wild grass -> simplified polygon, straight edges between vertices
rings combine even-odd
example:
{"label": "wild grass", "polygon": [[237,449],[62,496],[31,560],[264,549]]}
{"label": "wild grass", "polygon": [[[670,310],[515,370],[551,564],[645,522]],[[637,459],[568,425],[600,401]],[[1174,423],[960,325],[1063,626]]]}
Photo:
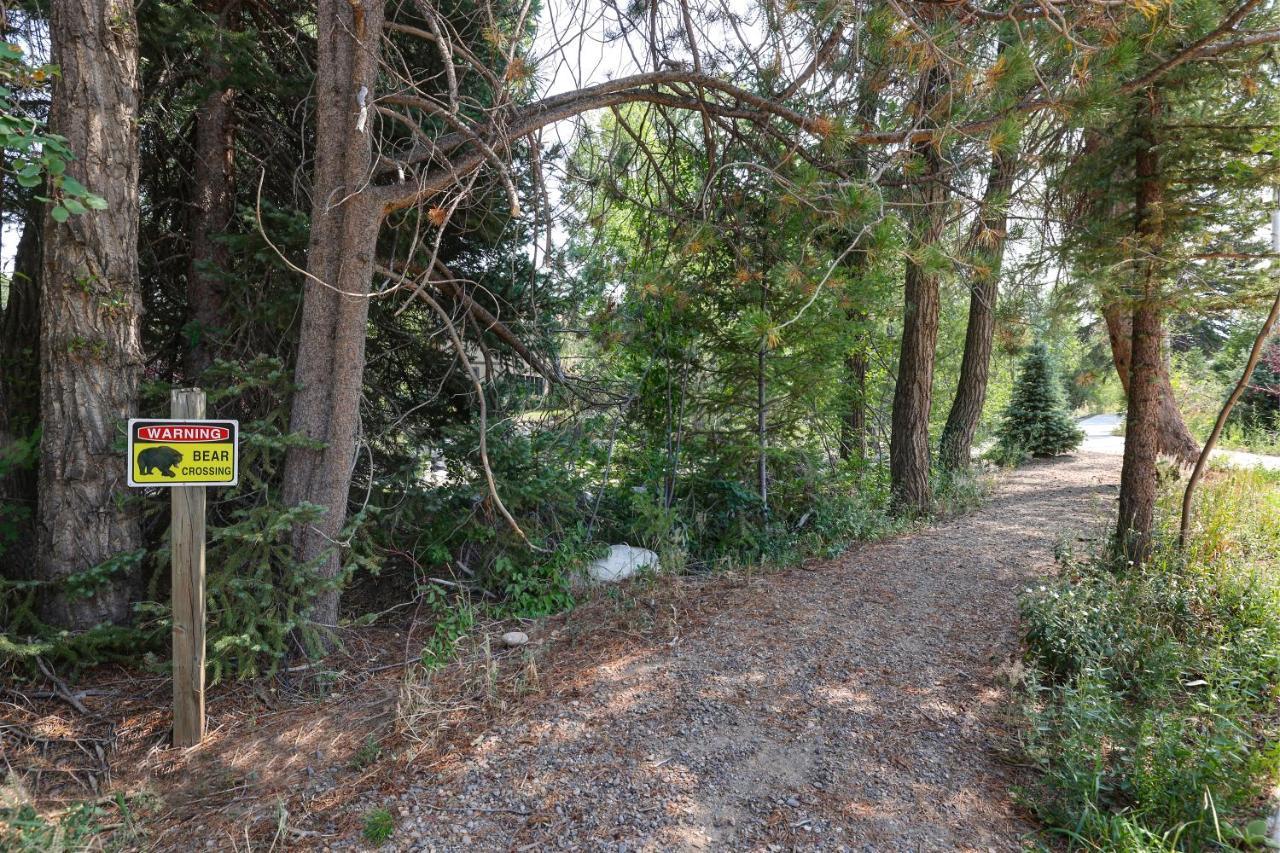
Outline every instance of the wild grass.
{"label": "wild grass", "polygon": [[494,649],[486,634],[469,634],[459,639],[454,659],[448,667],[423,664],[410,665],[402,679],[396,710],[397,729],[412,743],[421,748],[433,748],[455,726],[477,713],[486,718],[494,718],[504,712],[509,705],[539,688],[539,675],[534,653],[528,648],[510,651]]}
{"label": "wild grass", "polygon": [[1280,455],[1280,429],[1228,422],[1219,440],[1219,444],[1224,448],[1266,455]]}
{"label": "wild grass", "polygon": [[1117,565],[1100,552],[1078,560],[1066,555],[1060,577],[1027,594],[1023,600],[1028,662],[1025,750],[1040,778],[1025,794],[1049,835],[1064,839],[1072,849],[1149,851],[1247,848],[1261,842],[1268,806],[1264,794],[1280,775],[1280,719],[1275,708],[1280,689],[1280,474],[1257,471],[1217,471],[1200,487],[1195,534],[1185,554],[1174,548],[1178,488],[1170,488],[1162,501],[1163,545],[1146,566]]}

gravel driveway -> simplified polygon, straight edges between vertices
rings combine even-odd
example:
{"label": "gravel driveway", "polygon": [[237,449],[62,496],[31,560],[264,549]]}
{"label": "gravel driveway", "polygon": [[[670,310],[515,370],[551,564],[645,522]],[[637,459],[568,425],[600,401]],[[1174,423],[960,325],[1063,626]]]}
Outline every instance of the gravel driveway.
{"label": "gravel driveway", "polygon": [[532,699],[519,718],[490,728],[465,749],[351,808],[389,805],[398,823],[387,850],[1017,850],[1032,831],[1008,793],[1019,771],[999,760],[997,746],[1008,739],[1005,684],[1017,663],[1017,596],[1050,567],[1055,543],[1093,533],[1112,510],[1120,458],[1094,453],[1032,463],[1001,478],[997,494],[979,511],[909,535],[855,547],[839,558],[780,573],[691,586],[689,608],[701,617],[673,628],[668,643],[643,637],[574,674],[573,684]]}

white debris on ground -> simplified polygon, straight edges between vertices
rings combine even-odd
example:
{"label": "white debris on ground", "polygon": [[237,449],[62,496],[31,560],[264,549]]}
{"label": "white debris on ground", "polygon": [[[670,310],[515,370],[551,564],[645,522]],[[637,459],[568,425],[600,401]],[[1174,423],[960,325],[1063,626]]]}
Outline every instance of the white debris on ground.
{"label": "white debris on ground", "polygon": [[590,579],[598,583],[611,583],[621,581],[647,569],[659,570],[659,556],[651,550],[621,544],[611,546],[607,555],[589,564],[587,568],[587,574]]}

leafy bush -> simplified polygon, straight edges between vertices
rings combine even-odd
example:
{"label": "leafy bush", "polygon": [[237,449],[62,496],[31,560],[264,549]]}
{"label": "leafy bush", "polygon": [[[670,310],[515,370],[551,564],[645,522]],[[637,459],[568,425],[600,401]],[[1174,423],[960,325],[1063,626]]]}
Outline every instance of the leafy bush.
{"label": "leafy bush", "polygon": [[[488,457],[503,505],[518,522],[524,537],[512,530],[495,505],[482,469],[475,424],[467,424],[445,430],[440,446],[449,468],[444,482],[430,483],[418,469],[405,470],[399,479],[380,484],[385,491],[374,498],[384,508],[384,522],[373,533],[376,547],[428,575],[449,579],[498,604],[505,615],[532,617],[559,611],[573,604],[568,588],[573,574],[594,552],[584,526],[584,499],[588,486],[583,460],[590,460],[595,450],[582,434],[560,429],[534,429],[510,420],[490,425],[487,437]],[[431,462],[424,457],[419,464],[423,469]]]}
{"label": "leafy bush", "polygon": [[[1026,750],[1042,774],[1031,794],[1032,803],[1049,830],[1099,849],[1199,849],[1213,843],[1241,842],[1258,830],[1248,810],[1280,769],[1280,739],[1272,713],[1280,677],[1280,475],[1234,471],[1205,483],[1200,506],[1201,531],[1185,555],[1167,545],[1145,567],[1115,566],[1102,556],[1066,566],[1063,577],[1028,593],[1022,602],[1030,669]],[[1174,517],[1173,494],[1165,499],[1166,517]]]}

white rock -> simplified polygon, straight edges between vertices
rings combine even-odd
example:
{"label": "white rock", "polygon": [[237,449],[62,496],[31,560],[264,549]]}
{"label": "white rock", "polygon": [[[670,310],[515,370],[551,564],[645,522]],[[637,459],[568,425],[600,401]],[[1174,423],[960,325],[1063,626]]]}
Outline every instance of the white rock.
{"label": "white rock", "polygon": [[632,576],[641,570],[651,568],[657,571],[659,563],[657,554],[651,550],[625,545],[613,545],[606,556],[591,563],[587,568],[587,574],[590,579],[599,583],[616,582]]}
{"label": "white rock", "polygon": [[503,634],[502,641],[506,647],[519,647],[527,644],[529,640],[527,634],[517,631],[514,631]]}

